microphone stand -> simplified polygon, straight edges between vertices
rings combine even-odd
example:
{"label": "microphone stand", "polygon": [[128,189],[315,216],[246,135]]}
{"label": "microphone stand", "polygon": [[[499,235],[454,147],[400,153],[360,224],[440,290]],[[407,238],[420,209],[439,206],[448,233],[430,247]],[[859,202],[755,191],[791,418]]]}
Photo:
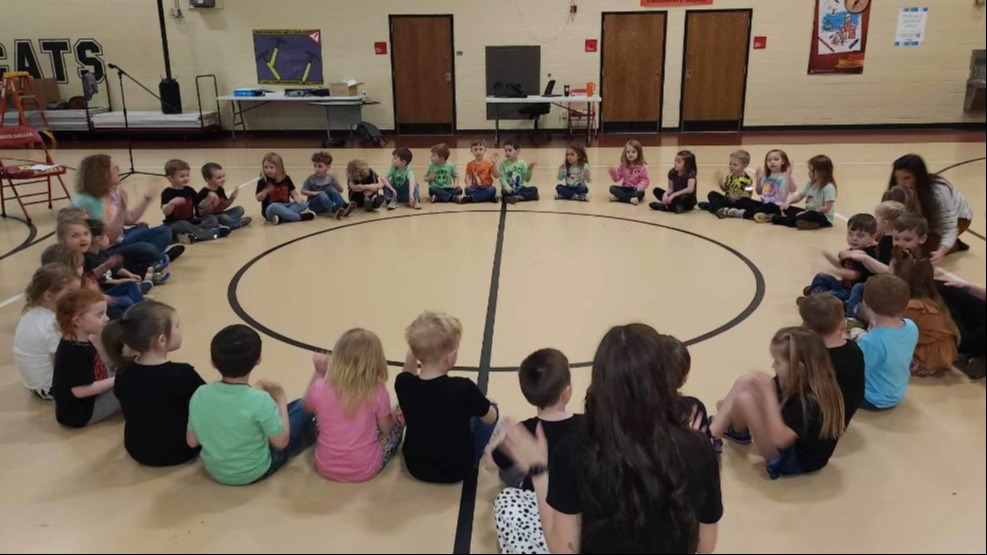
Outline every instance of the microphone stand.
{"label": "microphone stand", "polygon": [[159,177],[163,177],[165,174],[139,171],[135,168],[133,148],[133,139],[129,119],[124,83],[124,77],[126,77],[131,81],[159,100],[161,101],[160,97],[141,83],[122,68],[114,64],[108,64],[109,68],[117,72],[124,119],[124,126],[130,165],[129,170],[121,173],[120,178],[121,182],[134,175],[141,175]]}

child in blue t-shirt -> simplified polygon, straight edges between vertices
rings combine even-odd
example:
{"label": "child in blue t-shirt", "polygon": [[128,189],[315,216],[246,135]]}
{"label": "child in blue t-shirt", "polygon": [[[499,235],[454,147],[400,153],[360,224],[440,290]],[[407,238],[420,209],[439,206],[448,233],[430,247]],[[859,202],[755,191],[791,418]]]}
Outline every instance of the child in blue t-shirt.
{"label": "child in blue t-shirt", "polygon": [[891,274],[881,274],[870,279],[865,286],[864,303],[871,315],[871,330],[857,342],[864,354],[865,362],[865,399],[862,408],[873,411],[882,411],[897,407],[904,399],[911,375],[910,368],[919,337],[919,331],[915,323],[902,317],[906,310],[910,299],[910,287],[905,281]]}

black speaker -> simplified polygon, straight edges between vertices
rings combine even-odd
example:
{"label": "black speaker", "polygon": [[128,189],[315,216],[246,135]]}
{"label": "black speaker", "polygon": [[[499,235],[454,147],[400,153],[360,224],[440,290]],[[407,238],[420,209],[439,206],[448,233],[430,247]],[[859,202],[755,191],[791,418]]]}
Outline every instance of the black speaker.
{"label": "black speaker", "polygon": [[180,87],[178,81],[173,79],[163,79],[159,85],[159,91],[161,99],[161,109],[164,114],[182,114],[182,103]]}

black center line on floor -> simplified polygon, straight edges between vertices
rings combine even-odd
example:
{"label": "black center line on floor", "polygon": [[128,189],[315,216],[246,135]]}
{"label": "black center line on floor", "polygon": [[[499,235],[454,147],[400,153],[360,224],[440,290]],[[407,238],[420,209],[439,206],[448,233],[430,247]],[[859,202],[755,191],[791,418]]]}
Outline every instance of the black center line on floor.
{"label": "black center line on floor", "polygon": [[38,232],[37,228],[32,222],[13,216],[6,216],[5,219],[19,222],[28,227],[28,237],[20,244],[5,254],[0,255],[0,261],[8,258],[32,246],[33,245]]}
{"label": "black center line on floor", "polygon": [[[488,301],[477,381],[478,387],[485,396],[488,391],[496,317],[507,215],[507,205],[505,202],[501,207]],[[454,555],[462,555],[471,553],[474,518],[478,489],[479,469],[475,469],[463,484],[453,551]]]}

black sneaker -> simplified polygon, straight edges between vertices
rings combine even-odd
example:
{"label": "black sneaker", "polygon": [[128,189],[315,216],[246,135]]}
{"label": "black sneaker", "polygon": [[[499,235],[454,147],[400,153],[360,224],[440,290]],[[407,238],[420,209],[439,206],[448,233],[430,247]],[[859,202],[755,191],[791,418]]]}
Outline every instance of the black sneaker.
{"label": "black sneaker", "polygon": [[164,267],[168,267],[172,263],[178,259],[186,250],[184,246],[179,244],[171,244],[164,250],[164,254],[168,257],[168,264]]}
{"label": "black sneaker", "polygon": [[963,241],[957,238],[956,247],[957,252],[966,252],[970,250],[970,246],[966,243]]}
{"label": "black sneaker", "polygon": [[652,202],[648,205],[652,210],[659,211],[665,211],[667,210],[666,206],[662,203],[658,202]]}
{"label": "black sneaker", "polygon": [[368,211],[374,211],[380,208],[384,205],[385,200],[383,195],[378,195],[373,198],[372,202]]}
{"label": "black sneaker", "polygon": [[347,208],[345,207],[340,207],[335,211],[334,215],[337,220],[340,220],[345,216]]}
{"label": "black sneaker", "polygon": [[315,220],[316,214],[310,210],[307,209],[299,214],[302,221],[306,222]]}
{"label": "black sneaker", "polygon": [[460,204],[470,204],[474,202],[474,200],[471,196],[467,195],[463,195],[459,200]]}
{"label": "black sneaker", "polygon": [[357,204],[354,202],[350,202],[345,208],[345,209],[342,215],[343,218],[350,216],[355,209],[357,208]]}
{"label": "black sneaker", "polygon": [[710,210],[710,203],[708,202],[701,202],[698,205],[699,210],[708,211]]}
{"label": "black sneaker", "polygon": [[682,206],[677,204],[674,208],[674,212],[677,214],[682,214],[687,210]]}
{"label": "black sneaker", "polygon": [[960,367],[961,371],[974,381],[984,379],[987,374],[987,368],[985,368],[985,358],[982,357],[970,360],[966,365]]}
{"label": "black sneaker", "polygon": [[219,238],[224,238],[230,235],[232,231],[230,227],[224,226],[219,226],[217,229],[217,233]]}

